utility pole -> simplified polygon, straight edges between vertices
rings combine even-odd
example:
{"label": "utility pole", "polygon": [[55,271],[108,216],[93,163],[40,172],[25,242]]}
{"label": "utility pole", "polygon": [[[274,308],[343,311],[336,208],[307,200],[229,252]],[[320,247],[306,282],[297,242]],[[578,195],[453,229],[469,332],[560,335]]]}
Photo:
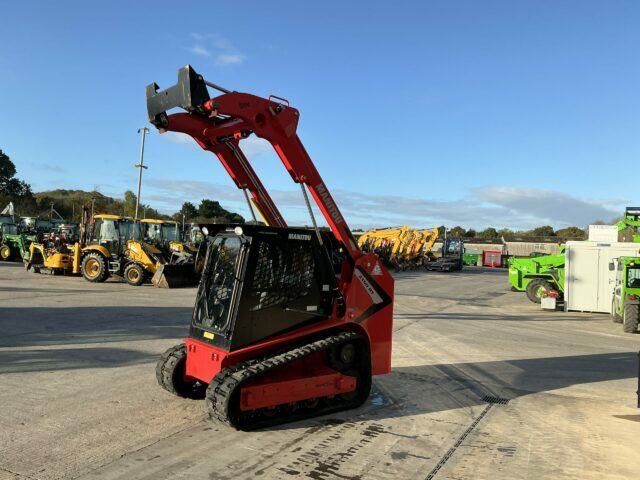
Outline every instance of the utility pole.
{"label": "utility pole", "polygon": [[134,219],[138,219],[138,215],[140,200],[141,189],[142,173],[142,169],[148,169],[148,167],[143,164],[144,158],[145,135],[150,132],[147,127],[142,127],[144,128],[138,129],[138,133],[141,133],[141,138],[140,159],[139,163],[134,166],[139,169],[138,187],[136,201],[135,215]]}

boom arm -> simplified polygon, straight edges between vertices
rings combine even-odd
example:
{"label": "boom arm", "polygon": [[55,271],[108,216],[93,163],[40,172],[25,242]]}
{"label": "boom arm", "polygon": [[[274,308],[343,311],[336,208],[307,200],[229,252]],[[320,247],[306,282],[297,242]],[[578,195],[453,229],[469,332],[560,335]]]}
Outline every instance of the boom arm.
{"label": "boom arm", "polygon": [[[357,259],[362,255],[345,220],[296,133],[299,116],[299,112],[285,101],[277,101],[239,92],[230,92],[207,82],[190,67],[186,66],[178,72],[178,84],[160,92],[156,83],[147,86],[147,107],[150,121],[161,131],[173,131],[188,134],[204,149],[215,153],[238,187],[249,190],[255,205],[270,225],[283,227],[287,224],[241,150],[239,140],[253,134],[270,142],[295,183],[305,184],[336,238],[342,243],[352,258]],[[211,99],[206,88],[207,84],[225,93]],[[189,113],[167,114],[168,109],[181,107]]]}

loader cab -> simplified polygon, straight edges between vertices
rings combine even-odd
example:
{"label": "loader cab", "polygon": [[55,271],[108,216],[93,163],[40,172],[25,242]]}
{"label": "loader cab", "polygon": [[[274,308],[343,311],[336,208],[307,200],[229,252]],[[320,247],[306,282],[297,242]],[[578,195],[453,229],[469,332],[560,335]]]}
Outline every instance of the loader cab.
{"label": "loader cab", "polygon": [[178,225],[176,222],[166,222],[161,226],[162,233],[162,237],[164,242],[181,242],[181,237]]}
{"label": "loader cab", "polygon": [[313,230],[243,225],[223,227],[213,235],[205,229],[206,256],[191,323],[190,336],[195,339],[209,343],[226,350],[234,350],[287,331],[331,316],[335,278],[331,262]]}
{"label": "loader cab", "polygon": [[200,227],[196,224],[192,224],[190,228],[188,233],[189,237],[189,243],[195,246],[199,246],[204,239],[204,235]]}
{"label": "loader cab", "polygon": [[620,257],[612,262],[616,273],[616,278],[613,294],[611,311],[614,322],[623,323],[623,330],[627,333],[636,333],[640,319],[640,257]]}
{"label": "loader cab", "polygon": [[16,224],[12,223],[3,223],[1,224],[0,225],[0,236],[5,235],[17,235],[18,233],[18,227]]}
{"label": "loader cab", "polygon": [[141,221],[144,226],[144,240],[155,245],[168,248],[171,242],[181,242],[181,237],[177,222],[152,219],[145,219]]}
{"label": "loader cab", "polygon": [[114,215],[101,214],[94,217],[93,225],[91,230],[89,243],[105,246],[112,256],[118,254],[126,249],[126,244],[128,240],[140,240],[142,237],[142,232],[140,222]]}

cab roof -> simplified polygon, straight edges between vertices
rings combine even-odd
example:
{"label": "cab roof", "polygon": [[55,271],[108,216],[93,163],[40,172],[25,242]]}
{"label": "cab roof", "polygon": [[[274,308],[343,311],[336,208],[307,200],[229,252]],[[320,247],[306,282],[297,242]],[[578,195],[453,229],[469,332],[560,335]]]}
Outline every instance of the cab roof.
{"label": "cab roof", "polygon": [[176,221],[167,220],[153,219],[147,218],[148,219],[143,219],[140,221],[146,223],[161,224],[166,224],[177,225]]}

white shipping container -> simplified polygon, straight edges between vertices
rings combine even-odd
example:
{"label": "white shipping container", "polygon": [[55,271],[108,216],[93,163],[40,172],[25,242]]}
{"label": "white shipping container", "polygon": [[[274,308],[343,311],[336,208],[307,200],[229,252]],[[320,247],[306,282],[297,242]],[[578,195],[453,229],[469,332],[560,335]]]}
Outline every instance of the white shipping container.
{"label": "white shipping container", "polygon": [[605,242],[609,243],[618,242],[618,229],[617,225],[589,225],[588,238],[589,241],[600,242]]}
{"label": "white shipping container", "polygon": [[609,270],[609,264],[615,261],[619,256],[640,256],[640,244],[612,242],[611,243],[587,241],[567,241],[565,255],[565,310],[610,313],[611,309],[612,296],[615,285],[615,271]]}

